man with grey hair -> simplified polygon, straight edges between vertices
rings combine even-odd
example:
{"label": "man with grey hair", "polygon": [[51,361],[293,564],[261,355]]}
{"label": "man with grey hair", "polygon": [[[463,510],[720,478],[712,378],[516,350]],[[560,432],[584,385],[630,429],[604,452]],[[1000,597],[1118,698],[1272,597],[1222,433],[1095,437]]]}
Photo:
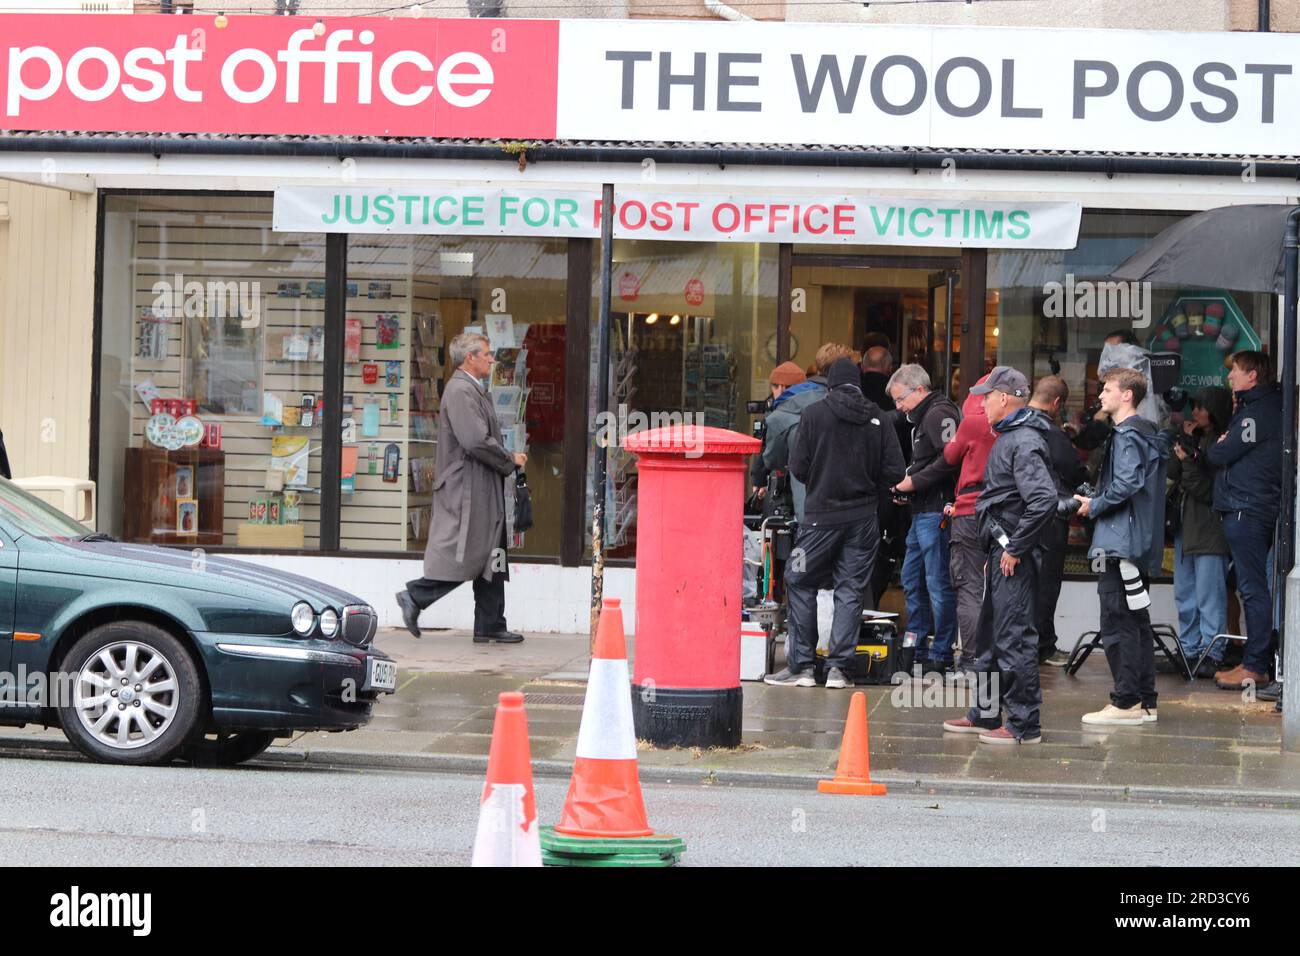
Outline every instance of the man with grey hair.
{"label": "man with grey hair", "polygon": [[[915,662],[943,672],[952,668],[956,629],[955,599],[949,571],[949,530],[943,510],[954,498],[957,468],[946,461],[943,452],[945,444],[954,438],[962,416],[946,395],[932,391],[930,377],[924,368],[915,364],[904,364],[890,377],[887,388],[898,414],[913,424],[911,460],[905,477],[893,489],[895,502],[910,505],[911,519],[901,574],[908,618],[903,646],[916,646]],[[934,640],[927,653],[924,638],[933,632]]]}
{"label": "man with grey hair", "polygon": [[456,368],[442,395],[438,424],[437,456],[431,517],[422,578],[411,581],[396,596],[405,626],[416,637],[420,637],[418,613],[466,581],[473,581],[475,605],[473,642],[519,643],[524,637],[506,628],[504,584],[508,577],[506,554],[505,481],[526,464],[526,454],[507,452],[486,386],[494,359],[488,340],[478,333],[462,333],[450,341],[450,360]]}

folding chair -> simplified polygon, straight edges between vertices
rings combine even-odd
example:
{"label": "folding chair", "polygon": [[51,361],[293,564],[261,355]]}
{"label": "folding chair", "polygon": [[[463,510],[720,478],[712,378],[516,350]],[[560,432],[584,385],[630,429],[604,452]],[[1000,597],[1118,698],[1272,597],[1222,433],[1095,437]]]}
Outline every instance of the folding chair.
{"label": "folding chair", "polygon": [[[1152,626],[1155,646],[1182,672],[1187,680],[1192,680],[1194,671],[1183,653],[1176,631],[1171,625],[1157,624]],[[1064,668],[1066,675],[1074,675],[1093,650],[1101,647],[1100,631],[1089,631],[1081,634],[1070,654]]]}
{"label": "folding chair", "polygon": [[1237,635],[1225,633],[1216,634],[1216,635],[1198,658],[1193,673],[1199,670],[1202,662],[1206,660],[1212,650],[1221,640],[1225,642],[1237,641],[1244,645],[1247,639],[1245,635]]}

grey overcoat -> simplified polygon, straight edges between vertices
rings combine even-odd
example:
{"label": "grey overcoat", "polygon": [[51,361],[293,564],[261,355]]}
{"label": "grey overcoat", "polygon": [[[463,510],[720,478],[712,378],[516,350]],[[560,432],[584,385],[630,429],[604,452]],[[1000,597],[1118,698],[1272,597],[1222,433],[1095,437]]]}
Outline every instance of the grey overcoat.
{"label": "grey overcoat", "polygon": [[[505,543],[505,481],[515,470],[514,457],[504,448],[501,431],[488,394],[468,373],[458,369],[447,383],[441,401],[430,529],[424,562],[424,577],[440,581],[469,581],[480,576],[489,581],[493,576],[493,551]],[[504,553],[495,568],[500,573],[505,569]]]}

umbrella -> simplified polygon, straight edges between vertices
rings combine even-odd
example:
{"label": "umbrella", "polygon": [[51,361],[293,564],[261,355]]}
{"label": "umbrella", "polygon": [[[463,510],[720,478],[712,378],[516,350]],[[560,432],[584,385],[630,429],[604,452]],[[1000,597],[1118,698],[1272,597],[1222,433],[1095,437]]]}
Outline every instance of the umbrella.
{"label": "umbrella", "polygon": [[1283,239],[1287,217],[1294,207],[1285,204],[1227,206],[1197,213],[1166,229],[1112,272],[1111,278],[1130,281],[1147,281],[1280,294],[1284,293],[1284,262]]}

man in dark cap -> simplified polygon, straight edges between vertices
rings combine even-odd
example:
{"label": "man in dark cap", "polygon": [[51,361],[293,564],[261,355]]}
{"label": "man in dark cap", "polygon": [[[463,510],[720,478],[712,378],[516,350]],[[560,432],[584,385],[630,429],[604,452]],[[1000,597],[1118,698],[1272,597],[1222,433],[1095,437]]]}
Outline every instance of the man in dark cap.
{"label": "man in dark cap", "polygon": [[[998,435],[987,458],[983,488],[975,502],[979,538],[986,551],[984,599],[976,632],[974,670],[980,675],[977,703],[964,717],[943,722],[946,732],[978,733],[981,742],[993,744],[1032,744],[1041,742],[1040,710],[1042,700],[1038,664],[1038,637],[1035,624],[1042,535],[1056,515],[1058,498],[1046,436],[1052,425],[1043,413],[1028,407],[1030,391],[1026,377],[1012,367],[998,366],[970,392],[984,396],[984,408],[989,424]],[[1005,727],[999,717],[1003,709],[1007,715]],[[997,676],[995,700],[993,676]]]}
{"label": "man in dark cap", "polygon": [[862,395],[859,370],[851,359],[840,358],[829,367],[827,397],[806,407],[792,438],[789,465],[792,476],[806,487],[804,510],[785,575],[789,612],[786,669],[764,678],[766,683],[784,686],[814,687],[814,652],[817,641],[816,599],[818,588],[834,589],[834,618],[827,665],[827,689],[848,686],[861,620],[863,588],[870,577],[878,546],[877,498],[904,475],[904,465],[896,434],[877,406]]}

